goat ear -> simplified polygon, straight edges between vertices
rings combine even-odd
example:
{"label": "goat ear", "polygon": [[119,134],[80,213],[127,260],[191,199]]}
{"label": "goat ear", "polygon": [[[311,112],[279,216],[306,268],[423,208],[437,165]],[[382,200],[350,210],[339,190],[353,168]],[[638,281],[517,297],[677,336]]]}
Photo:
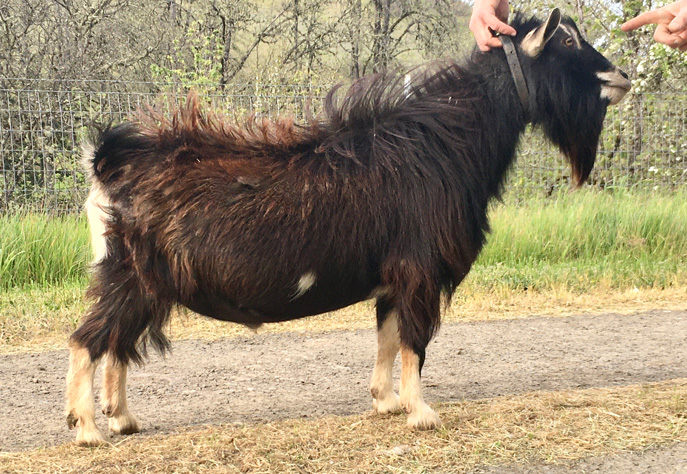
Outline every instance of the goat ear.
{"label": "goat ear", "polygon": [[521,44],[521,48],[525,54],[535,59],[543,51],[544,47],[554,34],[559,26],[561,19],[561,14],[559,8],[554,8],[550,13],[547,19],[544,23],[527,34]]}

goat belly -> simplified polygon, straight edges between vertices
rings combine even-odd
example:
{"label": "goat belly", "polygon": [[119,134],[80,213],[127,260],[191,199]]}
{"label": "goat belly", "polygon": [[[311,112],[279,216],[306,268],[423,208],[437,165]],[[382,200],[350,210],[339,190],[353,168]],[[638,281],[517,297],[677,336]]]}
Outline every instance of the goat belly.
{"label": "goat belly", "polygon": [[239,308],[236,304],[215,295],[202,294],[196,294],[192,299],[183,302],[184,306],[199,314],[220,320],[233,322],[243,324],[249,326],[257,326],[262,323],[262,316],[251,309]]}
{"label": "goat belly", "polygon": [[243,324],[252,327],[265,323],[286,321],[324,313],[345,307],[367,299],[375,285],[362,284],[340,284],[336,286],[322,284],[301,295],[297,295],[292,292],[288,295],[282,291],[272,293],[264,292],[258,297],[232,299],[223,294],[201,291],[196,292],[192,297],[180,303],[195,312],[215,319]]}

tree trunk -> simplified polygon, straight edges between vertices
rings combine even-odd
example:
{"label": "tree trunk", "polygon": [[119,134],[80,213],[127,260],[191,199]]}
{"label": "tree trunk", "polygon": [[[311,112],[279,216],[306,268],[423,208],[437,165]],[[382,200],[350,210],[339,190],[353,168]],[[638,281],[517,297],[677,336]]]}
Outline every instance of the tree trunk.
{"label": "tree trunk", "polygon": [[233,38],[234,24],[231,20],[227,21],[226,17],[221,17],[222,23],[222,33],[224,42],[223,51],[221,62],[221,70],[220,87],[223,91],[229,80],[229,61],[231,53],[232,41]]}
{"label": "tree trunk", "polygon": [[362,15],[362,0],[354,0],[353,9],[353,32],[351,40],[352,45],[351,52],[351,70],[350,74],[352,79],[357,79],[361,77],[360,62],[360,50]]}
{"label": "tree trunk", "polygon": [[389,51],[390,41],[390,10],[391,0],[374,0],[375,14],[373,46],[373,72],[377,72],[385,70],[388,66],[390,53]]}

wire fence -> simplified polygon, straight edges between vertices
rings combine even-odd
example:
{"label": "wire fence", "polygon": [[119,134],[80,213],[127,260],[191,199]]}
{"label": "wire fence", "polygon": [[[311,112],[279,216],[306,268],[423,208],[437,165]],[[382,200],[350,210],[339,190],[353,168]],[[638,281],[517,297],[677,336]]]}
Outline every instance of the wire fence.
{"label": "wire fence", "polygon": [[[137,108],[160,103],[161,97],[174,100],[185,97],[189,89],[174,84],[100,81],[55,81],[0,78],[0,213],[29,209],[40,211],[62,213],[79,211],[89,189],[79,164],[80,142],[92,123],[120,122]],[[609,108],[595,169],[588,183],[599,188],[616,187],[670,190],[687,183],[687,94],[634,94],[618,106]],[[307,112],[317,114],[328,88],[307,84],[276,85],[264,84],[234,84],[223,88],[201,84],[193,86],[210,106],[241,117],[249,113],[268,114],[291,113],[301,117]],[[557,151],[537,133],[528,133],[521,145],[517,164],[509,175],[509,195],[521,200],[536,195],[550,195],[569,187],[569,169]]]}

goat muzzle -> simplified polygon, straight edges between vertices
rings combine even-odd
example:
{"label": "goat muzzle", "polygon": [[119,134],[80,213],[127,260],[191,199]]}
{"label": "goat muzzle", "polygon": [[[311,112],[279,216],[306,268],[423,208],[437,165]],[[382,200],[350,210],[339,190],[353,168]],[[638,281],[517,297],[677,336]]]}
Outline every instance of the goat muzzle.
{"label": "goat muzzle", "polygon": [[619,68],[617,67],[611,70],[598,73],[597,76],[601,82],[601,97],[609,100],[610,105],[614,105],[620,102],[631,88],[631,82],[629,79],[627,74]]}

